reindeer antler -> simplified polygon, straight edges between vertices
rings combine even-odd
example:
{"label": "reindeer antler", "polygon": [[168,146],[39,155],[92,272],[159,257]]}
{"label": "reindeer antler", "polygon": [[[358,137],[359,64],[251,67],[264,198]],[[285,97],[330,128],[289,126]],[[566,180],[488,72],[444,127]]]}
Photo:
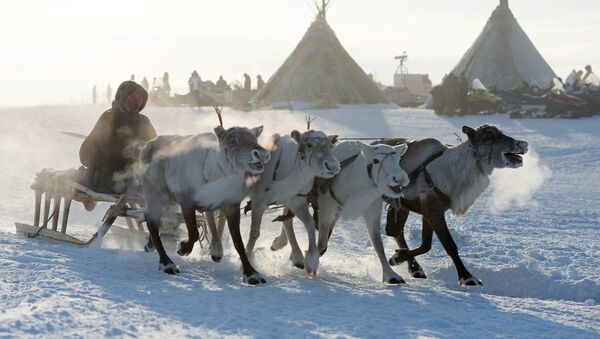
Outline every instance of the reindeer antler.
{"label": "reindeer antler", "polygon": [[312,117],[311,119],[310,115],[305,115],[305,119],[307,126],[307,130],[310,130],[311,124],[311,123],[317,119],[317,117]]}
{"label": "reindeer antler", "polygon": [[219,122],[221,127],[223,127],[222,112],[221,114],[223,106],[212,105],[218,117]]}

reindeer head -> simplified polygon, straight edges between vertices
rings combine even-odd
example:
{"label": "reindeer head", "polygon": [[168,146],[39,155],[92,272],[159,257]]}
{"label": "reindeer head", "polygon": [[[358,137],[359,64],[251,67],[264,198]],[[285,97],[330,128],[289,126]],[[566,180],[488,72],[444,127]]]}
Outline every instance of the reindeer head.
{"label": "reindeer head", "polygon": [[398,198],[402,196],[402,188],[408,185],[410,180],[408,176],[400,166],[400,158],[405,153],[408,148],[406,144],[403,144],[393,147],[386,145],[378,145],[370,146],[371,150],[371,154],[367,155],[367,160],[371,160],[367,167],[368,173],[371,179],[380,191],[382,195],[392,198]]}
{"label": "reindeer head", "polygon": [[250,129],[243,127],[233,127],[226,130],[222,127],[218,126],[214,130],[219,142],[219,146],[221,150],[225,155],[227,160],[231,166],[244,170],[248,173],[253,174],[259,174],[263,172],[264,168],[264,164],[270,160],[270,153],[258,144],[258,138],[262,132],[263,128],[262,126]]}
{"label": "reindeer head", "polygon": [[506,135],[496,127],[491,125],[483,125],[475,129],[467,126],[463,126],[462,131],[467,135],[473,151],[474,156],[477,158],[480,168],[485,169],[490,172],[495,168],[518,168],[523,166],[523,159],[521,155],[525,154],[528,149],[528,142],[515,139]]}
{"label": "reindeer head", "polygon": [[311,130],[301,133],[296,130],[292,131],[291,136],[298,144],[301,156],[304,161],[316,174],[316,176],[324,178],[330,178],[336,175],[340,170],[340,163],[332,154],[332,146],[337,140],[337,135],[329,136],[325,135],[323,132]]}

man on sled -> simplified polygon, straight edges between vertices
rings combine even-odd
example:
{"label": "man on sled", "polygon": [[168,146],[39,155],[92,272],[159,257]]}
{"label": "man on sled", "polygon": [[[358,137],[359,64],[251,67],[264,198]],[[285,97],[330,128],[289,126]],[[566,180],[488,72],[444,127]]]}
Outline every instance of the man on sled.
{"label": "man on sled", "polygon": [[111,108],[101,115],[91,132],[85,139],[80,149],[79,154],[81,162],[86,168],[80,181],[85,186],[97,192],[103,193],[120,194],[126,192],[134,180],[134,172],[133,165],[136,161],[140,150],[144,143],[156,136],[156,132],[149,119],[140,113],[148,101],[148,93],[143,87],[133,81],[125,81],[119,86]]}

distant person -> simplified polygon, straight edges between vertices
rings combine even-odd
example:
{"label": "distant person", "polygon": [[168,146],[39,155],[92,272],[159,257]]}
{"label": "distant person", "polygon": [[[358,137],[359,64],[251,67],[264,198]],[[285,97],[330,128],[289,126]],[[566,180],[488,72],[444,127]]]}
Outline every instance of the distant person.
{"label": "distant person", "polygon": [[149,83],[146,77],[144,75],[142,82],[141,81],[141,85],[147,92],[149,89]]}
{"label": "distant person", "polygon": [[584,86],[583,77],[583,71],[579,70],[576,75],[575,78],[573,86],[573,91],[577,91],[581,90]]}
{"label": "distant person", "polygon": [[585,85],[589,84],[588,79],[593,73],[591,65],[586,65],[585,68],[586,73],[585,74],[582,79],[582,83]]}
{"label": "distant person", "polygon": [[98,86],[94,85],[92,91],[92,99],[93,105],[96,105],[97,99],[97,87]]}
{"label": "distant person", "polygon": [[191,75],[188,81],[188,85],[190,90],[190,93],[192,93],[197,96],[199,96],[200,88],[200,87],[202,83],[201,77],[199,75],[196,70],[194,70]]}
{"label": "distant person", "polygon": [[432,100],[433,100],[432,107],[434,111],[434,113],[440,115],[444,113],[445,107],[446,106],[444,89],[443,89],[442,85],[437,85],[432,88],[431,92]]}
{"label": "distant person", "polygon": [[250,91],[251,89],[251,80],[250,76],[246,73],[244,73],[244,85],[243,89],[246,91]]}
{"label": "distant person", "polygon": [[260,90],[265,86],[265,84],[264,80],[263,80],[261,75],[257,75],[257,90],[261,91]]}
{"label": "distant person", "polygon": [[106,92],[107,100],[108,104],[111,104],[112,102],[112,89],[110,85],[108,85],[107,88]]}
{"label": "distant person", "polygon": [[135,74],[131,74],[130,79],[130,81],[135,81]]}
{"label": "distant person", "polygon": [[223,78],[223,76],[221,75],[216,83],[216,87],[223,90],[231,90],[230,86],[227,83]]}
{"label": "distant person", "polygon": [[132,81],[125,81],[119,86],[111,108],[104,112],[97,121],[91,132],[86,138],[81,146],[79,153],[81,163],[87,168],[83,184],[98,192],[109,193],[124,193],[134,180],[134,172],[131,166],[137,159],[141,146],[147,141],[157,136],[155,130],[147,117],[139,113],[144,107],[148,99],[148,92],[138,84]]}
{"label": "distant person", "polygon": [[164,74],[162,80],[163,84],[162,88],[166,96],[169,97],[170,95],[171,88],[169,80],[169,76],[168,72],[164,72]]}
{"label": "distant person", "polygon": [[458,77],[452,73],[450,73],[443,82],[443,86],[444,90],[446,107],[445,109],[447,114],[451,115],[455,114],[458,107]]}

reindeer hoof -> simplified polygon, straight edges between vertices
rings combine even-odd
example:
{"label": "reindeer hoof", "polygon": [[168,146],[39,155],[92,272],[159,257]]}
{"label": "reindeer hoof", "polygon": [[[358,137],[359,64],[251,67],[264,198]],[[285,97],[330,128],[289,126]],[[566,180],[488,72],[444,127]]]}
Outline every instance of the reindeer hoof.
{"label": "reindeer hoof", "polygon": [[244,283],[248,284],[249,285],[257,285],[266,284],[266,280],[257,272],[255,272],[249,276],[244,275]]}
{"label": "reindeer hoof", "polygon": [[174,275],[180,273],[180,271],[176,264],[171,262],[171,263],[166,264],[160,263],[159,266],[159,270],[163,271],[168,274],[170,275]]}
{"label": "reindeer hoof", "polygon": [[152,246],[148,244],[145,244],[144,249],[145,252],[148,253],[152,252],[156,249],[155,248],[152,244]]}
{"label": "reindeer hoof", "polygon": [[185,241],[181,241],[183,242],[178,243],[177,253],[181,256],[187,256],[192,252],[193,246],[193,242],[191,246]]}
{"label": "reindeer hoof", "polygon": [[283,239],[280,237],[278,237],[273,240],[271,247],[270,246],[271,251],[277,251],[283,248],[287,245],[288,242],[287,237],[283,237]]}
{"label": "reindeer hoof", "polygon": [[408,270],[412,278],[422,279],[426,279],[427,278],[422,268],[414,258],[413,258],[408,261]]}
{"label": "reindeer hoof", "polygon": [[421,269],[414,271],[409,271],[410,274],[412,278],[421,279],[425,279],[427,278],[423,270]]}
{"label": "reindeer hoof", "polygon": [[389,260],[389,264],[392,266],[396,266],[406,261],[411,258],[408,254],[408,250],[404,249],[399,249],[395,251],[395,252]]}
{"label": "reindeer hoof", "polygon": [[461,278],[459,280],[460,286],[465,287],[483,286],[483,283],[477,278],[473,276],[469,276],[471,277]]}
{"label": "reindeer hoof", "polygon": [[386,281],[387,284],[396,285],[400,284],[404,284],[405,282],[402,278],[398,278],[394,277]]}
{"label": "reindeer hoof", "polygon": [[220,262],[222,258],[223,257],[212,255],[211,254],[211,259],[215,262]]}
{"label": "reindeer hoof", "polygon": [[326,253],[327,249],[327,247],[321,250],[320,251],[319,255],[322,256]]}

